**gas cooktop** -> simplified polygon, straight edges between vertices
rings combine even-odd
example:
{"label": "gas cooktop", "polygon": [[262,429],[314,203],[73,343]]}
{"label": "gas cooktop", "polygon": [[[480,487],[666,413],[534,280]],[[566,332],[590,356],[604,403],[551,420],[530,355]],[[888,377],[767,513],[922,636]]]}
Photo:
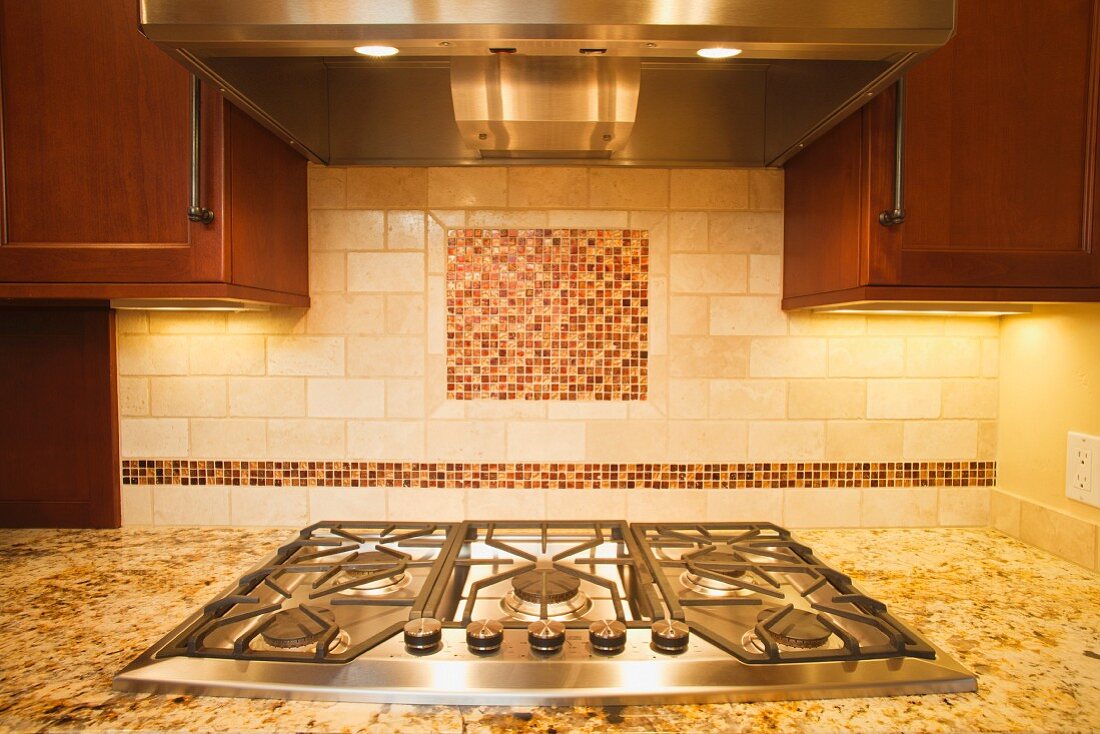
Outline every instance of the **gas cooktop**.
{"label": "gas cooktop", "polygon": [[739,701],[959,692],[976,690],[974,675],[892,615],[783,528],[769,523],[633,524],[618,521],[580,522],[474,521],[458,523],[321,522],[306,528],[116,675],[113,687],[128,691],[373,702],[526,705]]}

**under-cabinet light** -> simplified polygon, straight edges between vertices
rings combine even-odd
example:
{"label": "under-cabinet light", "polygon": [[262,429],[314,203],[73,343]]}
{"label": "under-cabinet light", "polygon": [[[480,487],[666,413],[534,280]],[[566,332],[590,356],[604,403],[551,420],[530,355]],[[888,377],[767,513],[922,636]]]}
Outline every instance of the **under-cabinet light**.
{"label": "under-cabinet light", "polygon": [[939,304],[904,303],[880,304],[868,303],[866,304],[848,304],[841,307],[826,307],[811,309],[818,313],[841,314],[916,316],[938,316],[993,317],[1032,313],[1032,306],[1028,304],[986,303],[961,303]]}
{"label": "under-cabinet light", "polygon": [[354,47],[354,51],[360,54],[373,57],[386,57],[395,55],[399,53],[399,49],[395,47],[384,45],[363,45]]}
{"label": "under-cabinet light", "polygon": [[722,47],[709,47],[697,50],[697,55],[710,59],[725,59],[734,57],[742,53],[742,50],[738,48]]}

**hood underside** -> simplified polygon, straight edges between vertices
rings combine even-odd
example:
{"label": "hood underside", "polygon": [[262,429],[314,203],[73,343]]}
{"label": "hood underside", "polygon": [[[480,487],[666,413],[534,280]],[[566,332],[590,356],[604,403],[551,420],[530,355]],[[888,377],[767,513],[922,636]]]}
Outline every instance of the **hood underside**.
{"label": "hood underside", "polygon": [[[317,162],[338,164],[433,165],[559,162],[676,166],[777,166],[948,40],[954,28],[955,0],[544,0],[540,2],[399,0],[140,0],[142,32],[272,130]],[[391,45],[399,54],[376,60],[355,53],[354,46]],[[717,61],[698,58],[697,50],[718,46],[741,50],[735,58]]]}

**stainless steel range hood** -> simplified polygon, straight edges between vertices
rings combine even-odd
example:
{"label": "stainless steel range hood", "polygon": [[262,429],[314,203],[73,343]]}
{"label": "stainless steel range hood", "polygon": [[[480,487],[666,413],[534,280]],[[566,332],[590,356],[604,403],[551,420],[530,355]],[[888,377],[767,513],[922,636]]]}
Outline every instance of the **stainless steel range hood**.
{"label": "stainless steel range hood", "polygon": [[[954,28],[955,0],[544,0],[538,3],[507,0],[140,0],[141,28],[147,36],[313,160],[332,164],[421,165],[582,161],[602,165],[746,166],[779,165],[949,39]],[[385,59],[369,59],[353,51],[360,45],[392,45],[401,53]],[[697,50],[714,47],[737,48],[742,53],[726,61],[699,59]]]}

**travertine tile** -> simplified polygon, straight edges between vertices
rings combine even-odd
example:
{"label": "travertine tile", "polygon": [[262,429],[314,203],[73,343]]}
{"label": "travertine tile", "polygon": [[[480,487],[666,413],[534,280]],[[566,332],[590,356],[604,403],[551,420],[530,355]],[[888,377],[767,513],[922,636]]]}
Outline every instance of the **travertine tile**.
{"label": "travertine tile", "polygon": [[345,421],[325,419],[269,419],[268,424],[268,456],[273,459],[324,460],[345,458]]}
{"label": "travertine tile", "polygon": [[153,457],[164,458],[187,457],[189,447],[189,431],[187,418],[121,418],[120,423],[120,454],[124,457]]}
{"label": "travertine tile", "polygon": [[149,332],[149,313],[145,311],[119,309],[115,313],[115,325],[117,334],[144,334]]}
{"label": "travertine tile", "polygon": [[669,417],[677,419],[697,419],[706,418],[708,414],[709,397],[710,389],[708,380],[697,378],[689,379],[671,379],[669,383]]}
{"label": "travertine tile", "polygon": [[721,379],[709,381],[709,406],[708,417],[723,419],[777,419],[786,417],[787,384],[784,380],[764,379]]}
{"label": "travertine tile", "polygon": [[669,354],[669,377],[742,377],[748,375],[750,338],[742,337],[670,337]]}
{"label": "travertine tile", "polygon": [[753,462],[764,461],[819,461],[825,458],[825,427],[822,421],[750,421],[749,426],[749,448],[748,459]]}
{"label": "travertine tile", "polygon": [[670,290],[675,293],[712,293],[717,294],[744,293],[747,289],[747,257],[742,255],[679,254],[672,254],[670,258]]}
{"label": "travertine tile", "polygon": [[783,489],[721,489],[706,491],[707,505],[706,516],[707,522],[770,522],[783,525]]}
{"label": "travertine tile", "polygon": [[859,527],[861,523],[861,490],[855,489],[826,488],[828,489],[784,489],[784,525],[789,528],[844,527]]}
{"label": "travertine tile", "polygon": [[787,315],[781,310],[779,297],[775,296],[715,296],[710,298],[709,325],[709,333],[716,335],[743,335],[747,336],[768,335],[785,335],[787,331]]}
{"label": "travertine tile", "polygon": [[867,384],[862,380],[838,379],[804,379],[789,381],[787,406],[789,419],[851,419],[865,417]]}
{"label": "travertine tile", "polygon": [[977,377],[981,372],[981,345],[978,339],[963,337],[911,337],[907,341],[906,374],[910,376],[949,377]]}
{"label": "travertine tile", "polygon": [[424,211],[387,211],[386,216],[386,250],[423,250],[425,246],[426,228]]}
{"label": "travertine tile", "polygon": [[578,208],[588,206],[588,169],[581,167],[517,167],[507,168],[507,205],[515,207],[563,207]]}
{"label": "travertine tile", "polygon": [[298,377],[238,377],[229,379],[229,413],[234,416],[257,417],[299,417],[305,415],[306,405],[305,379]]}
{"label": "travertine tile", "polygon": [[905,419],[938,418],[941,412],[941,383],[937,380],[921,380],[917,379],[895,380],[868,380],[867,385],[867,417],[874,419]]}
{"label": "travertine tile", "polygon": [[991,491],[990,506],[990,526],[1015,538],[1020,538],[1021,526],[1021,507],[1022,503],[1019,498],[995,489]]}
{"label": "travertine tile", "polygon": [[315,251],[382,250],[384,245],[383,223],[385,215],[381,210],[315,210],[310,213],[309,232],[310,250]]}
{"label": "travertine tile", "polygon": [[230,490],[230,520],[233,525],[246,526],[283,526],[300,528],[309,521],[308,493],[306,487],[275,487],[232,486]]}
{"label": "travertine tile", "polygon": [[261,459],[267,456],[266,429],[265,421],[260,419],[195,419],[191,421],[191,456],[198,458],[246,460]]}
{"label": "travertine tile", "polygon": [[669,316],[669,330],[671,335],[705,335],[709,333],[710,324],[709,305],[709,299],[705,296],[686,296],[674,296],[670,297]]}
{"label": "travertine tile", "polygon": [[649,252],[649,272],[651,276],[668,275],[669,262],[668,213],[664,211],[630,211],[629,216],[629,229],[645,231],[648,238]]}
{"label": "travertine tile", "polygon": [[466,520],[546,520],[546,498],[544,489],[471,488],[466,490]]}
{"label": "travertine tile", "polygon": [[[286,308],[280,307],[267,311],[254,311],[232,312],[228,313],[227,328],[228,333],[235,334],[258,334],[287,335],[305,332],[307,315],[312,309],[302,308]],[[314,306],[317,299],[311,299]]]}
{"label": "travertine tile", "polygon": [[716,253],[751,253],[781,255],[783,247],[783,215],[779,213],[753,212],[712,212],[709,216],[709,251]]}
{"label": "travertine tile", "polygon": [[121,522],[123,527],[129,527],[153,524],[153,503],[152,498],[153,490],[152,486],[134,485],[126,485],[121,488],[120,498],[121,510]]}
{"label": "travertine tile", "polygon": [[411,421],[349,421],[347,426],[348,458],[356,460],[400,461],[416,461],[423,460],[425,456],[425,427],[423,422]]}
{"label": "travertine tile", "polygon": [[638,461],[651,461],[653,456],[665,456],[667,449],[667,424],[663,421],[633,421],[627,423],[595,422],[588,424],[586,430],[586,460],[619,462]]}
{"label": "travertine tile", "polygon": [[749,374],[753,377],[824,377],[826,373],[826,340],[819,338],[806,337],[792,338],[763,338],[752,338]]}
{"label": "travertine tile", "polygon": [[866,314],[866,330],[869,335],[900,336],[937,336],[944,334],[946,318],[927,315],[919,315],[905,316],[897,314],[884,315]]}
{"label": "travertine tile", "polygon": [[433,208],[486,208],[507,206],[507,169],[502,167],[448,167],[448,168],[428,168],[428,205]]}
{"label": "travertine tile", "polygon": [[498,421],[439,421],[433,420],[427,422],[427,459],[435,461],[483,461],[496,460],[505,455],[506,440],[505,423]]}
{"label": "travertine tile", "polygon": [[997,461],[998,433],[998,423],[994,420],[978,421],[978,438],[977,459],[984,461]]}
{"label": "travertine tile", "polygon": [[216,336],[189,336],[189,369],[191,374],[200,375],[256,375],[263,374],[265,369],[265,343],[263,335],[220,335]]}
{"label": "travertine tile", "polygon": [[622,420],[627,418],[628,412],[628,403],[621,401],[603,401],[588,400],[584,401],[548,401],[546,418],[553,420]]}
{"label": "travertine tile", "polygon": [[999,386],[997,381],[992,379],[959,380],[952,379],[942,381],[943,399],[942,413],[944,418],[960,418],[993,419],[997,417],[999,406]]}
{"label": "travertine tile", "polygon": [[784,175],[782,169],[751,169],[749,173],[749,205],[751,209],[765,211],[782,211],[784,201]]}
{"label": "travertine tile", "polygon": [[557,520],[622,520],[626,518],[626,501],[628,493],[636,490],[594,489],[581,489],[552,489],[545,492],[546,518]]}
{"label": "travertine tile", "polygon": [[388,378],[385,381],[386,417],[390,418],[421,418],[425,416],[425,395],[424,380],[419,378],[410,379]]}
{"label": "travertine tile", "polygon": [[1090,569],[1095,569],[1096,555],[1096,526],[1083,520],[1078,519],[1049,508],[1025,500],[1021,502],[1020,517],[1020,539]]}
{"label": "travertine tile", "polygon": [[345,345],[343,337],[299,336],[288,337],[267,337],[267,372],[271,375],[296,376],[339,376],[344,374],[344,353]]}
{"label": "travertine tile", "polygon": [[707,516],[707,490],[675,489],[634,489],[628,491],[626,499],[626,521],[631,522],[704,522]]}
{"label": "travertine tile", "polygon": [[341,167],[331,167],[310,163],[308,167],[308,199],[310,209],[320,209],[345,208],[347,199],[346,192],[347,169]]}
{"label": "travertine tile", "polygon": [[388,336],[386,337],[349,337],[348,342],[347,370],[349,375],[370,377],[379,376],[408,377],[423,375],[425,367],[425,356],[423,340],[418,337]]}
{"label": "travertine tile", "polygon": [[581,422],[513,422],[507,423],[507,459],[511,461],[582,461],[585,456],[585,424]]}
{"label": "travertine tile", "polygon": [[550,227],[550,217],[548,212],[544,210],[489,209],[471,210],[466,212],[466,228],[494,228],[503,229],[534,228],[538,229]]}
{"label": "travertine tile", "polygon": [[413,521],[456,522],[466,518],[465,500],[465,490],[452,488],[400,488],[392,487],[387,490],[387,519],[393,521]]}
{"label": "travertine tile", "polygon": [[1001,328],[1002,317],[958,317],[958,318],[945,318],[944,333],[950,336],[970,336],[999,337]]}
{"label": "travertine tile", "polygon": [[348,258],[348,290],[352,292],[374,292],[378,293],[401,292],[423,292],[425,285],[425,261],[423,253],[391,252],[383,253],[349,253]]}
{"label": "travertine tile", "polygon": [[441,355],[445,354],[446,344],[446,295],[444,278],[440,276],[430,276],[428,280],[427,303],[427,347],[428,353]]}
{"label": "travertine tile", "polygon": [[648,310],[648,356],[666,355],[668,351],[669,318],[668,309],[668,279],[664,277],[651,277],[649,279]]}
{"label": "travertine tile", "polygon": [[385,488],[362,487],[347,488],[339,487],[308,487],[309,522],[356,520],[365,521],[380,521],[386,519],[386,496],[387,492]]}
{"label": "travertine tile", "polygon": [[370,379],[312,378],[307,381],[307,412],[310,417],[333,418],[373,418],[385,416],[385,386],[382,380]]}
{"label": "travertine tile", "polygon": [[592,168],[589,174],[590,206],[598,208],[667,208],[669,200],[669,171],[665,169],[623,168]]}
{"label": "travertine tile", "polygon": [[120,415],[127,417],[148,415],[150,411],[149,380],[143,377],[119,377],[117,383],[119,410]]}
{"label": "travertine tile", "polygon": [[153,521],[155,525],[226,525],[230,524],[229,501],[229,488],[222,486],[177,486],[158,485],[153,487]]}
{"label": "travertine tile", "polygon": [[179,336],[118,335],[116,343],[116,356],[119,375],[186,375],[189,370],[188,355],[189,351],[188,336]]}
{"label": "travertine tile", "polygon": [[427,205],[428,195],[428,172],[425,168],[413,167],[396,168],[384,167],[352,167],[347,170],[347,206],[366,208],[422,208]]}
{"label": "travertine tile", "polygon": [[933,527],[937,525],[938,493],[937,488],[871,488],[862,490],[862,526],[867,527]]}
{"label": "travertine tile", "polygon": [[902,452],[903,440],[903,423],[883,421],[870,422],[866,421],[828,421],[826,427],[827,440],[826,459],[830,461],[896,461]]}
{"label": "travertine tile", "polygon": [[423,295],[386,295],[385,300],[385,308],[386,334],[423,334],[425,330],[425,300]]}
{"label": "travertine tile", "polygon": [[749,204],[748,169],[673,169],[670,176],[670,207],[676,209],[746,209]]}
{"label": "travertine tile", "polygon": [[670,212],[669,217],[669,238],[670,252],[703,253],[707,252],[709,248],[709,221],[707,212]]}
{"label": "travertine tile", "polygon": [[151,311],[148,315],[148,329],[151,334],[213,334],[224,333],[226,329],[226,314],[222,312],[203,312],[199,311],[187,312],[163,311]]}
{"label": "travertine tile", "polygon": [[226,379],[222,377],[154,377],[150,379],[151,395],[151,414],[155,416],[224,416],[227,412],[227,392]]}
{"label": "travertine tile", "polygon": [[546,417],[546,408],[548,401],[535,401],[520,399],[503,400],[491,399],[478,399],[466,401],[467,417],[474,419],[533,419],[538,420]]}
{"label": "travertine tile", "polygon": [[548,212],[547,220],[549,228],[604,229],[628,229],[629,215],[628,211],[617,211],[584,209],[582,210],[552,210]]}
{"label": "travertine tile", "polygon": [[309,253],[309,290],[311,294],[324,293],[343,293],[346,289],[346,252],[315,251]]}
{"label": "travertine tile", "polygon": [[718,420],[698,421],[673,421],[668,422],[668,455],[673,461],[696,462],[734,462],[744,460],[748,454],[748,441],[747,424],[743,421],[722,421]]}
{"label": "travertine tile", "polygon": [[308,314],[307,331],[312,334],[352,335],[357,334],[375,334],[384,332],[385,323],[384,296],[372,295],[339,293],[337,294],[311,294],[311,307]]}
{"label": "travertine tile", "polygon": [[986,338],[981,340],[981,376],[988,378],[996,378],[999,374],[999,339],[993,338]]}
{"label": "travertine tile", "polygon": [[905,460],[947,460],[975,459],[977,455],[977,424],[972,421],[940,421],[909,422],[905,425],[904,434],[903,456]]}
{"label": "travertine tile", "polygon": [[866,325],[865,316],[857,314],[839,314],[815,312],[790,312],[788,316],[789,334],[800,336],[852,336],[864,334]]}
{"label": "travertine tile", "polygon": [[945,526],[975,526],[984,527],[990,524],[990,489],[983,487],[970,488],[964,487],[940,487],[939,492],[939,524]]}
{"label": "travertine tile", "polygon": [[782,259],[781,255],[759,254],[750,254],[749,259],[749,292],[763,294],[780,294],[782,290]]}
{"label": "travertine tile", "polygon": [[830,377],[893,377],[902,375],[905,367],[905,343],[903,338],[877,337],[839,337],[829,339],[828,373]]}

